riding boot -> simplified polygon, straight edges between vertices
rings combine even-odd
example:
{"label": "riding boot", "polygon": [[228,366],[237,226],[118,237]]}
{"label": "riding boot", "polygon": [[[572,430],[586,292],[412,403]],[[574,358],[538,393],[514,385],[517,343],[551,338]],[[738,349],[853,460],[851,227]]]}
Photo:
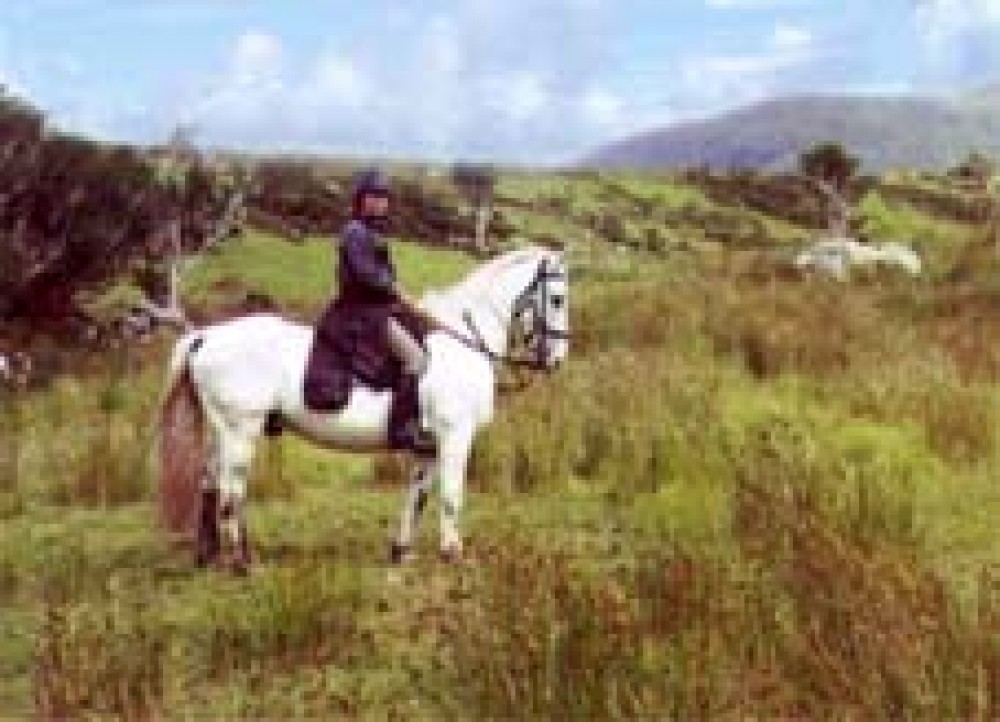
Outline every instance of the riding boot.
{"label": "riding boot", "polygon": [[398,319],[390,318],[387,325],[388,343],[400,366],[395,386],[389,421],[389,440],[392,448],[411,451],[420,457],[433,458],[438,454],[436,440],[420,424],[418,381],[426,370],[428,363],[427,352],[409,330]]}
{"label": "riding boot", "polygon": [[408,374],[402,374],[394,390],[389,419],[389,440],[391,448],[399,450],[408,450],[423,458],[435,458],[437,454],[437,440],[421,426],[419,416],[418,377]]}

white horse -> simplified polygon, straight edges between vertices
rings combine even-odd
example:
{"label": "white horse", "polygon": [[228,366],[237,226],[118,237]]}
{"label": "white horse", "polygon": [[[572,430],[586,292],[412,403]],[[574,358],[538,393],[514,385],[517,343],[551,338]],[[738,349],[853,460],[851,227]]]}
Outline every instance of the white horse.
{"label": "white horse", "polygon": [[922,267],[920,256],[911,248],[901,243],[893,242],[879,245],[861,243],[853,238],[830,238],[818,242],[809,248],[800,252],[795,258],[794,265],[801,269],[814,269],[825,273],[839,280],[846,280],[851,266],[867,266],[879,264],[901,268],[911,275],[916,276],[921,273]]}
{"label": "white horse", "polygon": [[[385,450],[391,393],[355,386],[347,406],[334,413],[318,413],[305,408],[302,383],[314,330],[269,314],[239,318],[188,333],[177,342],[173,353],[160,425],[161,507],[167,528],[176,533],[197,531],[198,564],[210,563],[219,555],[223,541],[229,542],[234,570],[246,571],[249,555],[243,508],[254,442],[263,431],[269,414],[279,413],[283,426],[314,442],[333,449],[364,451]],[[416,525],[434,476],[441,478],[441,554],[449,559],[462,553],[459,526],[467,462],[476,431],[493,417],[496,364],[505,360],[512,331],[521,332],[534,367],[551,371],[565,358],[569,348],[566,263],[561,253],[538,247],[526,247],[487,262],[455,286],[425,296],[421,306],[442,325],[427,337],[429,364],[419,383],[421,421],[437,440],[438,458],[419,462],[409,487],[391,557],[396,563],[408,556]],[[208,421],[214,443],[210,456],[203,439],[203,422]]]}

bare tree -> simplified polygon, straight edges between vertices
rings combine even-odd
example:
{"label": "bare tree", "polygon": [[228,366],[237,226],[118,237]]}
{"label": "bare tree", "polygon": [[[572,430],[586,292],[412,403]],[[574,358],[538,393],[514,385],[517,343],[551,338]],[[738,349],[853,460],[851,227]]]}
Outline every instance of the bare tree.
{"label": "bare tree", "polygon": [[981,152],[973,151],[961,162],[949,171],[948,176],[973,190],[989,194],[991,181],[997,172],[997,163],[992,158]]}
{"label": "bare tree", "polygon": [[1000,173],[995,172],[996,168],[994,166],[994,172],[986,182],[986,189],[989,205],[989,241],[1000,254]]}
{"label": "bare tree", "polygon": [[[158,322],[181,328],[189,328],[191,324],[183,307],[181,297],[184,276],[195,266],[202,256],[188,256],[185,251],[183,199],[194,167],[202,163],[202,158],[193,141],[193,127],[177,127],[166,146],[157,153],[156,182],[167,192],[173,201],[160,228],[154,244],[167,263],[167,291],[165,303],[158,303],[146,295],[139,303],[139,309]],[[225,183],[225,191],[229,194],[219,219],[197,249],[201,255],[229,236],[244,214],[246,190],[231,183]]]}
{"label": "bare tree", "polygon": [[849,199],[849,186],[860,165],[860,160],[847,152],[842,144],[834,142],[825,142],[817,145],[803,153],[799,159],[799,167],[802,177],[822,195],[826,208],[828,232],[835,237],[848,237],[852,212],[852,205]]}
{"label": "bare tree", "polygon": [[483,252],[488,251],[488,243],[487,234],[490,220],[492,216],[492,206],[496,177],[494,169],[487,165],[460,163],[453,166],[451,174],[452,182],[459,190],[475,210],[475,243],[478,251]]}

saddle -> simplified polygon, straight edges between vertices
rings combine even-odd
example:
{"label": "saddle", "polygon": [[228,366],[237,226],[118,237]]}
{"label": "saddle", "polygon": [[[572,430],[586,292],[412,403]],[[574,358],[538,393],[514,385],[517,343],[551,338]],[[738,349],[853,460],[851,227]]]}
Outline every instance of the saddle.
{"label": "saddle", "polygon": [[400,388],[406,384],[401,364],[389,346],[385,330],[389,317],[395,318],[425,347],[426,338],[434,329],[432,321],[401,304],[362,309],[342,306],[334,302],[323,316],[314,334],[305,374],[303,391],[306,408],[319,412],[334,412],[346,407],[355,384],[363,385],[377,391]]}

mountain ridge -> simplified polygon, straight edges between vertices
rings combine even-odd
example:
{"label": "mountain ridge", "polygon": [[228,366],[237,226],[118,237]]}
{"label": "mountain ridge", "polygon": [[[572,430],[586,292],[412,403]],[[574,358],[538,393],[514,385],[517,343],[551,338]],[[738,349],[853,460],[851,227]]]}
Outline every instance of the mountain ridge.
{"label": "mountain ridge", "polygon": [[642,132],[605,145],[586,156],[580,164],[595,167],[650,169],[674,167],[708,167],[718,171],[745,168],[785,169],[794,166],[799,154],[815,143],[833,140],[842,142],[854,153],[861,157],[866,170],[879,171],[894,167],[937,169],[954,165],[974,150],[1000,155],[1000,82],[952,97],[925,95],[797,94],[765,99],[707,119],[688,121]]}

